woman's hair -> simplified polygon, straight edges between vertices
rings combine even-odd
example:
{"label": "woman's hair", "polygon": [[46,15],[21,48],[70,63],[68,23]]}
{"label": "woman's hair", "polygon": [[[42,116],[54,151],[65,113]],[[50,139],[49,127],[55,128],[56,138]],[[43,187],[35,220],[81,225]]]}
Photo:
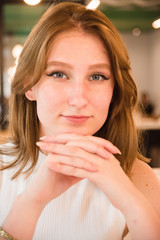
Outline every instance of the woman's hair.
{"label": "woman's hair", "polygon": [[119,148],[122,154],[120,156],[116,156],[119,160],[124,171],[128,174],[134,161],[138,154],[138,144],[137,133],[132,116],[132,112],[137,102],[137,89],[130,72],[130,64],[128,55],[125,47],[118,32],[106,16],[98,10],[93,11],[80,4],[66,2],[55,5],[52,5],[43,15],[29,35],[24,45],[14,77],[11,85],[10,108],[10,123],[11,137],[13,145],[5,151],[3,149],[3,154],[15,156],[14,161],[8,165],[3,167],[4,169],[17,166],[17,171],[13,177],[17,177],[23,171],[30,173],[34,168],[37,162],[39,149],[36,146],[36,142],[39,138],[39,121],[37,117],[36,101],[29,101],[26,97],[24,93],[38,82],[45,69],[47,57],[53,41],[59,33],[72,30],[79,30],[96,35],[101,38],[104,43],[109,54],[111,65],[115,83],[113,98],[111,103],[107,120],[99,131],[95,135],[106,139],[110,141]]}

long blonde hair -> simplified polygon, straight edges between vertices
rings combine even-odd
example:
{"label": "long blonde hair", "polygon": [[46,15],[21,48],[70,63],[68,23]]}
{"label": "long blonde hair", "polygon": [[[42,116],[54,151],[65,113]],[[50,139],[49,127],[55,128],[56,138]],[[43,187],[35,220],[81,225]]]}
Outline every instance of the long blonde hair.
{"label": "long blonde hair", "polygon": [[115,83],[113,98],[111,103],[108,117],[105,123],[99,131],[95,135],[107,139],[119,148],[122,154],[121,156],[117,156],[125,172],[128,174],[137,155],[138,144],[137,133],[132,116],[132,112],[137,102],[137,89],[130,72],[130,64],[128,54],[121,38],[118,32],[106,16],[98,10],[88,10],[85,6],[75,3],[68,3],[64,2],[55,6],[53,5],[46,11],[31,32],[26,41],[22,52],[20,56],[18,65],[11,85],[10,108],[10,120],[11,138],[13,143],[12,147],[2,152],[5,154],[15,156],[14,161],[3,169],[16,166],[18,167],[13,177],[17,177],[28,165],[26,172],[30,174],[37,162],[39,149],[36,146],[36,142],[39,138],[39,121],[37,117],[36,102],[30,101],[25,97],[25,92],[38,82],[46,67],[46,60],[53,40],[59,33],[73,29],[81,29],[86,32],[95,34],[102,39],[109,53],[110,60],[114,77]]}

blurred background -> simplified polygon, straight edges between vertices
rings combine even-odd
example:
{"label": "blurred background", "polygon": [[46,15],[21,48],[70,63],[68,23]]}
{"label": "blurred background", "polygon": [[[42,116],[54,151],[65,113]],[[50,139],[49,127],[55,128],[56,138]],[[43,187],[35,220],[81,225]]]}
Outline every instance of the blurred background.
{"label": "blurred background", "polygon": [[[160,83],[160,4],[160,0],[93,0],[92,3],[96,4],[96,6],[90,5],[90,7],[96,7],[100,10],[109,18],[119,31],[127,47],[130,57],[132,69],[132,74],[138,87],[139,97],[139,111],[135,112],[134,118],[136,123],[137,129],[141,130],[144,138],[144,145],[141,149],[145,156],[153,158],[150,164],[153,167],[160,167]],[[11,82],[15,70],[18,57],[23,47],[23,45],[30,31],[40,17],[54,1],[48,0],[29,0],[30,6],[24,1],[28,0],[0,0],[0,5],[0,138],[2,138],[9,135],[8,128],[8,100],[10,93],[10,80]],[[86,5],[91,4],[90,0],[77,0],[76,2]],[[35,6],[31,4],[37,3]],[[61,2],[61,0],[55,2]]]}

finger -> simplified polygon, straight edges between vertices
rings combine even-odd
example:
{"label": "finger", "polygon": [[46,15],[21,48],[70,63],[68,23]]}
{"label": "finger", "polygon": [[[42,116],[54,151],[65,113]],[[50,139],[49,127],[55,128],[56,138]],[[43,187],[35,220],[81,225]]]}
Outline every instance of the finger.
{"label": "finger", "polygon": [[49,154],[46,160],[47,161],[47,165],[48,165],[50,169],[54,168],[55,164],[56,162],[56,164],[65,165],[72,167],[79,168],[79,169],[83,169],[90,172],[94,172],[98,171],[98,167],[94,164],[93,164],[86,160],[80,158],[74,157],[70,157],[61,155]]}
{"label": "finger", "polygon": [[78,168],[71,166],[59,163],[54,163],[52,166],[52,170],[55,170],[53,171],[58,172],[65,175],[72,176],[84,179],[84,178],[88,178],[89,180],[89,176],[93,174],[94,173],[96,172],[87,171],[83,169]]}
{"label": "finger", "polygon": [[109,141],[105,139],[99,137],[91,136],[88,135],[87,138],[96,143],[101,145],[110,152],[114,154],[121,154],[120,150],[114,145]]}
{"label": "finger", "polygon": [[[52,143],[40,142],[35,143],[42,149],[40,150],[50,153],[58,154],[60,155],[72,157],[77,157],[88,161],[93,164],[97,165],[99,163],[100,165],[100,162],[105,159],[103,159],[99,156],[95,154],[88,152],[85,150],[79,147],[75,146],[69,146],[62,144]],[[108,154],[110,154],[109,152]]]}
{"label": "finger", "polygon": [[69,141],[72,140],[82,139],[83,137],[84,136],[72,133],[64,133],[55,135],[49,136],[44,136],[39,139],[42,140],[46,142],[55,142],[65,144]]}
{"label": "finger", "polygon": [[108,151],[103,147],[102,146],[97,144],[97,143],[92,142],[94,141],[88,141],[84,140],[86,141],[80,139],[80,140],[69,141],[66,145],[69,146],[76,146],[81,148],[91,153],[96,154],[105,159],[110,157],[110,155]]}
{"label": "finger", "polygon": [[120,150],[109,141],[106,140],[102,138],[88,135],[80,135],[72,133],[63,133],[61,134],[41,137],[40,139],[47,142],[55,142],[65,144],[70,141],[73,140],[83,140],[87,139],[102,146],[107,150],[112,153],[115,154],[121,154]]}

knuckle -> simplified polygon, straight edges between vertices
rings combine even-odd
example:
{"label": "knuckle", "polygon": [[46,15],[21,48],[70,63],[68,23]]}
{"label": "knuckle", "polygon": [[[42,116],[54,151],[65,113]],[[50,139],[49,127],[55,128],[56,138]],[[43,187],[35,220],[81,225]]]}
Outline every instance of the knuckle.
{"label": "knuckle", "polygon": [[88,167],[92,166],[90,165],[92,164],[86,161],[85,160],[81,166],[82,168],[87,169],[88,169]]}
{"label": "knuckle", "polygon": [[96,153],[98,153],[98,154],[102,152],[104,148],[104,147],[100,145],[96,146],[95,149]]}
{"label": "knuckle", "polygon": [[78,153],[79,153],[79,148],[75,146],[70,146],[69,148],[70,154],[75,155]]}
{"label": "knuckle", "polygon": [[50,144],[47,144],[46,150],[51,151],[49,152],[54,152],[56,148],[56,145],[52,143],[48,143]]}
{"label": "knuckle", "polygon": [[69,160],[71,165],[75,165],[76,161],[76,158],[74,157],[70,157]]}
{"label": "knuckle", "polygon": [[56,149],[56,144],[53,144],[52,142],[51,147],[52,152],[54,152]]}
{"label": "knuckle", "polygon": [[71,171],[71,175],[73,176],[77,176],[75,177],[79,176],[79,169],[74,167],[72,167]]}

